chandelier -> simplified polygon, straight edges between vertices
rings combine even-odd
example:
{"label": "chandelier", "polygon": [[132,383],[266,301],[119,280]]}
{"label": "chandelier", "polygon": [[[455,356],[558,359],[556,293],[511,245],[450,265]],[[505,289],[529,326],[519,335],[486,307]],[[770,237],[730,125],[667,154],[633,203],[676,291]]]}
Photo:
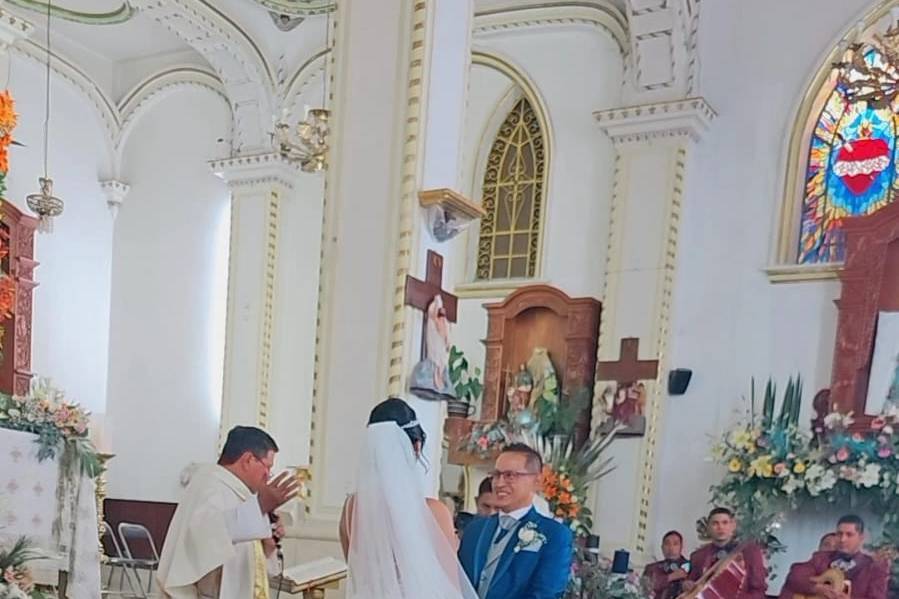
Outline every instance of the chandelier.
{"label": "chandelier", "polygon": [[304,120],[297,125],[295,131],[295,140],[291,135],[291,127],[287,122],[288,110],[283,108],[280,120],[275,119],[273,137],[280,155],[291,162],[298,163],[304,172],[319,172],[328,168],[327,159],[329,148],[330,112],[327,108],[327,99],[328,63],[331,59],[330,36],[330,8],[327,13],[325,51],[323,55],[326,64],[322,70],[322,107],[310,109],[307,107]]}
{"label": "chandelier", "polygon": [[[833,64],[834,68],[838,70],[837,85],[843,89],[846,98],[850,103],[867,102],[873,109],[889,108],[899,93],[899,23],[896,19],[897,15],[893,12],[891,24],[884,34],[873,34],[873,40],[864,44],[856,42],[848,46],[840,61]],[[873,50],[874,56],[868,56]],[[856,37],[861,35],[859,30]]]}
{"label": "chandelier", "polygon": [[50,108],[51,47],[50,38],[51,10],[52,2],[48,0],[47,5],[46,44],[46,76],[45,111],[43,149],[43,176],[39,178],[39,185],[40,191],[26,196],[27,206],[39,217],[38,230],[44,233],[50,233],[53,229],[53,219],[61,215],[64,208],[64,202],[59,198],[54,196],[52,192],[53,181],[48,175],[48,151]]}
{"label": "chandelier", "polygon": [[324,170],[327,166],[328,142],[330,111],[324,108],[308,109],[305,120],[297,125],[296,132],[297,141],[290,140],[290,127],[286,122],[285,118],[275,124],[275,137],[280,154],[289,161],[299,163],[301,168],[305,172],[318,172]]}

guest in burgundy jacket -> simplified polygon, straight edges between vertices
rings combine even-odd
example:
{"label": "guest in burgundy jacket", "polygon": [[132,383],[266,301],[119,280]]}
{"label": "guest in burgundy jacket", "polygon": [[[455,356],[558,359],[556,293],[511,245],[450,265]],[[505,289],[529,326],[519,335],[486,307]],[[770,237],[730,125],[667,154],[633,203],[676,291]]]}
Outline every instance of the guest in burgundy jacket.
{"label": "guest in burgundy jacket", "polygon": [[[820,595],[829,599],[872,599],[886,599],[889,576],[889,567],[886,562],[877,560],[861,551],[865,539],[863,519],[855,515],[846,515],[839,519],[837,529],[838,549],[834,551],[817,551],[808,562],[797,563],[792,566],[780,596],[781,599],[793,599],[794,594]],[[851,595],[843,594],[839,588],[835,590],[815,583],[810,579],[832,568],[843,570],[847,579],[851,582]]]}
{"label": "guest in burgundy jacket", "polygon": [[673,599],[682,593],[682,582],[687,578],[690,562],[682,555],[683,545],[683,537],[679,532],[671,530],[664,535],[662,541],[662,551],[665,559],[647,565],[644,571],[644,576],[650,581],[654,599]]}
{"label": "guest in burgundy jacket", "polygon": [[[706,571],[735,550],[739,544],[736,540],[736,517],[728,508],[718,507],[709,512],[709,532],[713,541],[692,553],[690,557],[691,569],[687,580],[684,584],[685,590],[690,590]],[[762,551],[757,544],[749,543],[742,550],[743,565],[746,571],[746,577],[739,593],[734,599],[765,599],[767,587],[767,569]]]}

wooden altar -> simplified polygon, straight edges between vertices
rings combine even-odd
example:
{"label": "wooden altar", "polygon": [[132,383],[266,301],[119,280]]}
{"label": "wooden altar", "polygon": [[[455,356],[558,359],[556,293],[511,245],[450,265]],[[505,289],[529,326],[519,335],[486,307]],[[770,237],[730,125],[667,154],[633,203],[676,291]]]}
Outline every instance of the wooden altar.
{"label": "wooden altar", "polygon": [[866,408],[867,393],[879,311],[899,312],[899,202],[895,202],[868,216],[846,219],[844,226],[847,242],[845,266],[841,272],[842,292],[837,304],[838,318],[830,394],[830,407],[843,412],[855,412],[855,427],[867,429],[875,414],[869,414]]}
{"label": "wooden altar", "polygon": [[2,346],[3,358],[0,362],[0,393],[24,395],[28,393],[32,376],[31,367],[32,305],[33,289],[38,285],[33,279],[34,270],[39,265],[34,259],[34,237],[38,220],[23,213],[8,201],[1,201],[0,206],[0,246],[8,251],[2,262],[2,268],[15,282],[15,299],[12,317],[3,321]]}
{"label": "wooden altar", "polygon": [[[481,408],[481,422],[494,422],[504,417],[506,412],[506,374],[517,372],[519,365],[527,362],[535,346],[546,348],[557,371],[563,392],[569,394],[583,388],[592,390],[596,363],[596,353],[601,305],[598,300],[591,298],[572,298],[559,289],[545,285],[521,287],[501,302],[485,305],[488,315],[488,332],[485,340],[486,354],[484,373],[484,389]],[[474,419],[448,418],[444,429],[449,439],[449,463],[467,465],[485,462],[476,457],[460,450],[460,445],[475,424]],[[588,405],[578,424],[578,437],[586,438],[590,429],[590,409]]]}

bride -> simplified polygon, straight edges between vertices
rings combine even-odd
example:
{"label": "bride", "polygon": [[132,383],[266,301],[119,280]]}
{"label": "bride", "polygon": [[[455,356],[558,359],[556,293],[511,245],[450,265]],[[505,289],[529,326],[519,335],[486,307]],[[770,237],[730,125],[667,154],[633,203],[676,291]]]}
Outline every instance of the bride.
{"label": "bride", "polygon": [[349,567],[348,597],[362,599],[477,599],[477,595],[464,573],[456,557],[457,541],[450,512],[442,503],[425,495],[418,464],[425,439],[424,431],[417,421],[415,411],[400,398],[390,398],[376,406],[371,412],[361,455],[356,490],[345,503],[340,523],[340,539]]}

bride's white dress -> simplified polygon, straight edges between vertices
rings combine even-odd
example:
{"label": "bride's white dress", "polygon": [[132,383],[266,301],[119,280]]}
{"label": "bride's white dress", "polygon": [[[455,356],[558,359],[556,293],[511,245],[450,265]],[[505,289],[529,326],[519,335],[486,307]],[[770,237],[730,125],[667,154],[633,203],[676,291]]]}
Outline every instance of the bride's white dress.
{"label": "bride's white dress", "polygon": [[463,571],[449,542],[439,528],[428,507],[409,438],[394,421],[368,425],[360,463],[351,518],[352,526],[348,556],[349,579],[347,597],[353,599],[477,599],[477,595]]}

